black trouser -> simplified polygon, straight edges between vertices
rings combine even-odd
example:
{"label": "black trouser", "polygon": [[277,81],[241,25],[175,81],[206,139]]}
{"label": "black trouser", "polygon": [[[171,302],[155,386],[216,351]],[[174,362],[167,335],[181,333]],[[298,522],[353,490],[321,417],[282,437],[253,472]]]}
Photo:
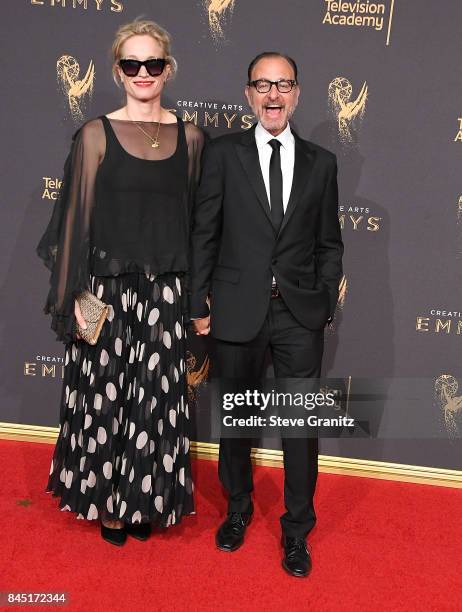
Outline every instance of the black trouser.
{"label": "black trouser", "polygon": [[[270,348],[276,378],[319,378],[324,344],[324,330],[311,331],[301,326],[292,315],[281,298],[270,299],[270,306],[262,329],[252,341],[243,344],[216,340],[216,356],[219,375],[224,378],[258,379],[262,376],[266,350]],[[318,470],[318,438],[282,438],[282,444],[285,470],[284,497],[286,512],[280,519],[283,532],[290,537],[305,537],[315,524],[316,519],[313,502]],[[252,470],[250,455],[252,439],[224,439],[220,440],[219,477],[229,496],[228,512],[248,512],[252,510],[251,493],[253,489]]]}

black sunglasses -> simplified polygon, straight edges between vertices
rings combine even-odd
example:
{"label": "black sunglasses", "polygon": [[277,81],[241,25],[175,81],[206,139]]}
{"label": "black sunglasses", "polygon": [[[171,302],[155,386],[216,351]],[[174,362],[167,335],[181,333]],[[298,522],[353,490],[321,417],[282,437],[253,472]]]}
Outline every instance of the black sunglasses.
{"label": "black sunglasses", "polygon": [[126,76],[131,77],[137,76],[142,66],[144,66],[151,77],[159,76],[163,71],[167,62],[162,58],[153,58],[145,61],[141,61],[133,59],[123,59],[119,60],[119,65]]}

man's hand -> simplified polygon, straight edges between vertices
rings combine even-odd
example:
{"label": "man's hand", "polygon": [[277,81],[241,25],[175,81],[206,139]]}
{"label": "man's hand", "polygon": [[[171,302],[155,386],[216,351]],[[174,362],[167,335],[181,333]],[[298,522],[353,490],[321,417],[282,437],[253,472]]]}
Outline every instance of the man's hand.
{"label": "man's hand", "polygon": [[193,322],[196,334],[197,335],[208,335],[210,331],[210,316],[208,316],[203,318],[194,320]]}

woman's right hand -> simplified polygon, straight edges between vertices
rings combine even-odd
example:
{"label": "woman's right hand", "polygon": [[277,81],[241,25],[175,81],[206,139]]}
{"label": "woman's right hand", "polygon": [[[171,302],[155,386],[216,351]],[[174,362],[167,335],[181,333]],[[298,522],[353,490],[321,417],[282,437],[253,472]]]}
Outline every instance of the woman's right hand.
{"label": "woman's right hand", "polygon": [[[75,317],[78,324],[82,329],[86,329],[87,328],[87,324],[81,312],[81,310],[77,300],[75,300],[75,304],[74,311]],[[79,334],[76,334],[78,340],[81,338]]]}

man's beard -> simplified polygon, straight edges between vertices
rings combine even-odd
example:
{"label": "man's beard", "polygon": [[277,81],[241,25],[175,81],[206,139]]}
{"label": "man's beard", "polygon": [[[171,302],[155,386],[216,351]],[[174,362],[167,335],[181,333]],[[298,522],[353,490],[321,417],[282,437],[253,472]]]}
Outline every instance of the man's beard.
{"label": "man's beard", "polygon": [[263,113],[260,115],[257,114],[257,117],[264,129],[265,129],[269,132],[276,131],[282,131],[290,120],[296,108],[296,105],[292,105],[294,106],[286,107],[286,114],[285,114],[279,118],[273,119],[273,120],[262,117]]}

